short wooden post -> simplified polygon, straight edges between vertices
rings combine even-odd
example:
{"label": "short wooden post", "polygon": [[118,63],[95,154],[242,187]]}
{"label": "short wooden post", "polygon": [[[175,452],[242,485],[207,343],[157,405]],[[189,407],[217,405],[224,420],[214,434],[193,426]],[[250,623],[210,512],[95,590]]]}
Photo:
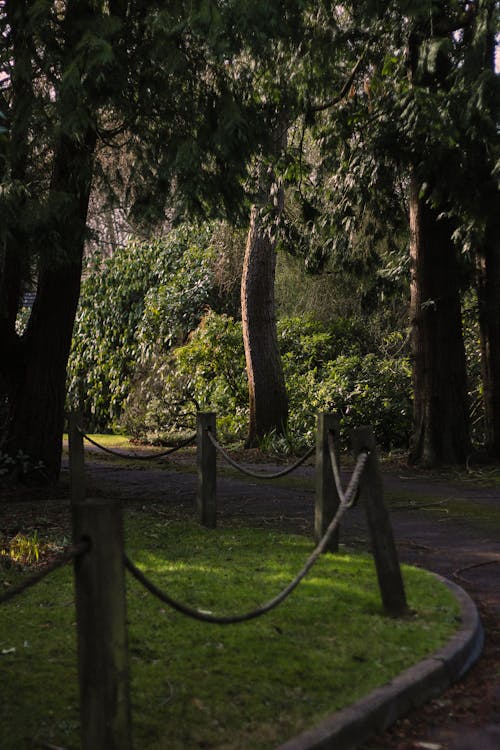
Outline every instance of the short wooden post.
{"label": "short wooden post", "polygon": [[84,453],[83,436],[81,432],[81,417],[79,412],[70,412],[68,416],[68,444],[69,458],[71,501],[73,504],[85,501],[85,460]]}
{"label": "short wooden post", "polygon": [[205,413],[199,412],[197,418],[197,469],[198,475],[197,498],[197,508],[201,524],[210,528],[215,528],[217,523],[216,471],[216,450],[208,435],[209,430],[214,439],[216,436],[216,414],[212,412]]}
{"label": "short wooden post", "polygon": [[[315,521],[314,525],[315,535],[315,540],[319,541],[324,535],[339,506],[339,500],[330,459],[328,444],[328,433],[332,432],[337,436],[339,431],[338,418],[332,413],[319,413],[317,421],[316,450],[315,479]],[[338,552],[339,542],[339,529],[333,535],[327,550],[331,552]]]}
{"label": "short wooden post", "polygon": [[382,479],[373,431],[371,427],[361,427],[353,430],[353,447],[356,457],[364,448],[369,451],[368,459],[360,481],[360,498],[365,509],[380,591],[384,608],[387,614],[396,617],[403,616],[407,611],[407,603],[397,550],[389,517],[384,501]]}
{"label": "short wooden post", "polygon": [[74,543],[89,540],[89,551],[77,558],[74,565],[77,628],[82,750],[132,750],[131,729],[124,565],[123,531],[121,508],[117,502],[90,499],[85,502],[72,505]]}

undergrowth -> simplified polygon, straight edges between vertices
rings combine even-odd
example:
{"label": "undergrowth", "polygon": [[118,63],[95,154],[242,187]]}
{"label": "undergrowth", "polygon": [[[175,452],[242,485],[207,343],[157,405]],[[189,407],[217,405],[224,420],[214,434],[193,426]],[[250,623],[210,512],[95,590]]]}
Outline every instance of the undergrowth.
{"label": "undergrowth", "polygon": [[[127,594],[134,746],[146,750],[187,750],[191,748],[268,749],[321,720],[329,713],[357,699],[440,646],[457,626],[457,605],[448,590],[428,573],[410,568],[403,569],[412,616],[398,621],[383,617],[372,559],[363,555],[324,555],[301,585],[282,606],[262,618],[241,625],[217,626],[192,621],[169,609],[129,578]],[[79,746],[79,734],[74,605],[71,569],[66,567],[14,600],[0,606],[0,657],[2,668],[2,700],[0,706],[0,745],[3,750],[28,750],[45,741],[72,750]],[[311,550],[311,542],[304,538],[254,529],[224,528],[213,531],[135,510],[127,518],[127,553],[152,579],[182,601],[199,608],[225,614],[249,610],[275,594],[294,576]],[[3,584],[13,584],[27,573],[13,568],[0,571]]]}

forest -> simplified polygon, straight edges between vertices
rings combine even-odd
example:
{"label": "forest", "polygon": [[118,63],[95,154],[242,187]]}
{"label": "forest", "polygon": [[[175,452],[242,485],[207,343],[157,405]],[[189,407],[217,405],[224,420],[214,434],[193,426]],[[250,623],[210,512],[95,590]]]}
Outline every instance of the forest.
{"label": "forest", "polygon": [[403,452],[419,466],[465,465],[473,455],[496,462],[500,457],[500,346],[499,75],[495,64],[499,14],[498,0],[365,0],[336,4],[305,0],[263,3],[234,0],[157,1],[137,0],[0,0],[0,473],[44,468],[38,475],[52,482],[59,476],[66,410],[77,409],[89,431],[125,432],[139,441],[164,444],[192,431],[197,411],[215,411],[224,439],[270,451],[298,453],[311,444],[317,411],[336,411],[344,428],[371,423],[382,450]]}

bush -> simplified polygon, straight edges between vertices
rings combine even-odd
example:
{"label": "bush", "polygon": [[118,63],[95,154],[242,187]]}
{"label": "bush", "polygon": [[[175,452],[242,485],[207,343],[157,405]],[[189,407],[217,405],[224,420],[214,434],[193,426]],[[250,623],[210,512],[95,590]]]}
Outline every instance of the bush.
{"label": "bush", "polygon": [[124,409],[123,424],[126,431],[137,438],[161,438],[166,432],[192,430],[196,427],[196,410],[217,412],[219,419],[219,430],[226,438],[243,437],[247,422],[248,396],[241,324],[231,317],[208,311],[185,345],[176,348],[167,356],[153,356],[144,368],[140,370]]}
{"label": "bush", "polygon": [[[291,318],[278,322],[278,334],[290,403],[288,432],[284,440],[272,437],[266,441],[267,447],[300,451],[314,442],[316,416],[319,411],[335,411],[340,415],[342,427],[369,424],[373,425],[379,444],[385,449],[408,446],[411,417],[410,370],[408,360],[362,352],[356,328],[347,321],[339,321],[328,327],[312,319]],[[219,432],[227,438],[241,438],[246,434],[248,419],[248,397],[241,324],[228,316],[209,312],[184,345],[173,350],[167,359],[159,357],[150,364],[148,376],[139,379],[128,400],[125,412],[125,428],[137,437],[154,436],[169,430],[194,429],[196,409],[217,412]]]}
{"label": "bush", "polygon": [[[151,361],[163,356],[172,346],[183,342],[190,331],[197,326],[207,307],[218,304],[218,285],[213,271],[214,259],[211,244],[212,225],[201,226],[184,226],[172,232],[164,239],[145,242],[132,242],[115,252],[111,258],[103,259],[98,256],[92,258],[85,272],[68,369],[68,398],[71,406],[82,411],[88,429],[104,431],[119,424],[124,403],[140,374],[147,373]],[[149,379],[149,387],[155,392],[154,384]]]}

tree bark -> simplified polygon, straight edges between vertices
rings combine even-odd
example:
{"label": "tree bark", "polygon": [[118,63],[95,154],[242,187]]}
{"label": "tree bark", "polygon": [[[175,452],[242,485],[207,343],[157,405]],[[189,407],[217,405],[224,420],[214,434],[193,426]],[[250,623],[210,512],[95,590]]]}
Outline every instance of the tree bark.
{"label": "tree bark", "polygon": [[[278,343],[276,327],[274,284],[275,280],[276,254],[275,242],[262,224],[258,207],[254,206],[252,210],[244,260],[241,289],[242,326],[249,388],[249,429],[247,441],[247,447],[255,446],[263,436],[274,430],[279,434],[285,434],[288,414],[288,401]],[[281,211],[282,197],[280,195],[278,211]]]}
{"label": "tree bark", "polygon": [[483,246],[479,249],[477,257],[477,282],[481,347],[481,358],[485,420],[485,430],[486,448],[491,458],[500,459],[500,222],[491,218]]}
{"label": "tree bark", "polygon": [[[480,188],[480,203],[484,213],[485,234],[482,245],[478,248],[476,261],[477,271],[477,286],[481,348],[481,362],[485,419],[485,441],[487,451],[491,458],[500,459],[500,215],[498,210],[499,198],[497,183],[493,176],[494,158],[486,148],[480,151],[480,162],[477,169]],[[476,20],[474,45],[475,65],[478,77],[487,70],[495,71],[495,2],[487,0],[479,4]]]}
{"label": "tree bark", "polygon": [[463,340],[459,286],[458,261],[451,237],[453,232],[447,219],[438,219],[437,211],[420,195],[420,182],[413,175],[410,190],[410,228],[411,292],[410,311],[414,399],[414,429],[410,457],[412,462],[427,466],[464,463],[470,448],[467,396],[466,364]]}
{"label": "tree bark", "polygon": [[[16,265],[16,252],[21,246],[21,240],[12,233],[5,255],[4,278],[11,291],[8,314],[2,313],[0,342],[9,356],[3,362],[2,374],[7,386],[8,417],[4,450],[13,457],[22,452],[35,464],[42,462],[45,479],[56,480],[60,470],[64,416],[66,369],[80,288],[80,280],[96,138],[94,125],[95,115],[83,88],[65,81],[65,73],[74,64],[74,55],[88,22],[92,20],[97,8],[90,0],[71,0],[67,5],[62,27],[64,39],[59,86],[54,91],[56,121],[50,135],[51,168],[47,188],[33,197],[39,200],[41,209],[38,214],[31,208],[31,226],[36,218],[38,231],[31,230],[29,256],[37,260],[37,293],[26,330],[21,337],[14,331],[18,303],[20,271]],[[37,154],[28,147],[25,131],[35,126],[31,118],[33,66],[31,61],[32,45],[20,34],[23,26],[18,5],[9,5],[13,20],[20,23],[13,36],[15,55],[14,64],[12,122],[11,179],[22,184],[27,162],[37,165]],[[13,226],[23,226],[23,213]]]}
{"label": "tree bark", "polygon": [[13,63],[11,77],[12,96],[9,107],[5,99],[9,138],[7,152],[8,156],[4,163],[5,177],[11,183],[12,191],[17,197],[11,206],[7,220],[8,228],[2,238],[0,249],[0,348],[2,352],[0,363],[0,392],[3,399],[1,432],[2,446],[8,417],[7,405],[17,381],[17,370],[20,354],[20,343],[15,326],[25,280],[29,273],[29,261],[28,242],[21,218],[25,209],[26,201],[23,191],[27,180],[27,169],[29,149],[29,117],[33,95],[30,50],[32,39],[27,31],[28,25],[29,7],[26,0],[20,0],[15,4],[7,3],[5,10],[11,34]]}
{"label": "tree bark", "polygon": [[51,187],[51,196],[64,196],[64,212],[55,216],[52,235],[56,238],[57,247],[44,248],[40,256],[37,292],[27,329],[20,343],[21,349],[20,355],[14,364],[17,378],[10,400],[9,421],[6,449],[10,455],[15,455],[20,451],[28,455],[32,462],[42,462],[44,475],[51,480],[57,479],[60,469],[66,385],[66,367],[70,349],[74,320],[78,303],[88,204],[90,194],[95,136],[92,131],[80,143],[62,136],[55,155]]}

